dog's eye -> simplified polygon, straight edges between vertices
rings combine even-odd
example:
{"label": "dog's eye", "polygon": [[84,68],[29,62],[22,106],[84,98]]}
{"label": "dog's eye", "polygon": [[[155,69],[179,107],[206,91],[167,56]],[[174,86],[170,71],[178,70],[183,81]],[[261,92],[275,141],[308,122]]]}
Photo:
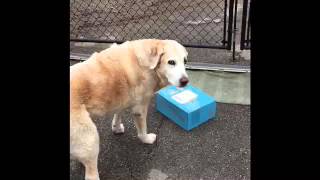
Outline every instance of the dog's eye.
{"label": "dog's eye", "polygon": [[187,60],[188,59],[184,58],[184,64],[187,64]]}
{"label": "dog's eye", "polygon": [[177,64],[176,63],[174,60],[170,60],[169,59],[168,64],[173,65]]}

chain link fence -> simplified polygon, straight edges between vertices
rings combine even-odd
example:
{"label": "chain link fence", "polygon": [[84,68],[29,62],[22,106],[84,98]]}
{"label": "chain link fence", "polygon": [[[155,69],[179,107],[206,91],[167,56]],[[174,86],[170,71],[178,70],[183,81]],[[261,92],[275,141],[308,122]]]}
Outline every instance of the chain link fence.
{"label": "chain link fence", "polygon": [[70,34],[71,40],[115,42],[122,42],[128,40],[147,38],[174,39],[185,45],[190,46],[221,48],[227,48],[228,36],[231,36],[231,30],[228,31],[228,0],[70,0]]}

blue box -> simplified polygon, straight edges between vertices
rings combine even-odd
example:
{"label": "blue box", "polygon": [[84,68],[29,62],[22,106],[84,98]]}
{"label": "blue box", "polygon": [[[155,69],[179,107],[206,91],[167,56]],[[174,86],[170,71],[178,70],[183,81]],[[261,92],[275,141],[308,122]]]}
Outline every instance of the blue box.
{"label": "blue box", "polygon": [[[189,85],[182,89],[179,89],[174,86],[170,86],[162,89],[156,94],[156,109],[164,115],[169,119],[184,129],[188,131],[211,119],[215,117],[216,111],[216,103],[215,98],[208,95],[202,91],[190,85]],[[183,104],[180,103],[172,97],[187,90],[188,90],[197,95],[196,99],[190,102]]]}

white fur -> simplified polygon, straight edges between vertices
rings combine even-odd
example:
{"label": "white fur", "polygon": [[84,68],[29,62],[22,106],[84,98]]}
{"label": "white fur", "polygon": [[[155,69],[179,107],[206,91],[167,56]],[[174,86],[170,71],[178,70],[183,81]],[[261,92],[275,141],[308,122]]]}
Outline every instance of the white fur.
{"label": "white fur", "polygon": [[110,48],[118,46],[116,43],[113,43],[110,47]]}
{"label": "white fur", "polygon": [[148,133],[150,134],[138,135],[138,137],[143,143],[148,144],[153,144],[155,142],[156,138],[156,134],[152,133]]}
{"label": "white fur", "polygon": [[169,46],[166,48],[167,60],[173,60],[177,63],[174,66],[169,64],[166,64],[165,67],[165,74],[170,84],[174,85],[175,86],[179,86],[180,84],[180,80],[183,76],[184,77],[188,78],[188,76],[185,69],[184,58],[186,58],[188,54],[185,48],[177,42],[173,40],[166,40],[170,46]]}
{"label": "white fur", "polygon": [[122,122],[119,126],[112,126],[112,131],[117,134],[124,133],[124,126]]}
{"label": "white fur", "polygon": [[166,75],[168,80],[170,84],[177,86],[181,85],[180,84],[180,80],[183,76],[184,77],[188,78],[188,76],[185,70],[185,67],[183,63],[180,62],[178,63],[174,66],[170,65],[166,65],[168,66],[167,70],[168,68]]}
{"label": "white fur", "polygon": [[112,132],[116,134],[119,134],[124,133],[124,127],[123,123],[120,122],[122,122],[121,117],[118,112],[117,114],[116,112],[116,115],[115,113],[112,121]]}

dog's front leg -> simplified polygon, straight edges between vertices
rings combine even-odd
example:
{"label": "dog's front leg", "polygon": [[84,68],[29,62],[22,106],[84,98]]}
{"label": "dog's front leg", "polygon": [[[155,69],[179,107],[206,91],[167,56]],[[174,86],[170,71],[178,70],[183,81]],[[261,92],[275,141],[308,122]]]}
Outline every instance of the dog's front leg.
{"label": "dog's front leg", "polygon": [[123,134],[124,132],[124,126],[121,119],[121,114],[120,112],[115,114],[114,115],[112,122],[112,132],[115,134]]}
{"label": "dog's front leg", "polygon": [[156,134],[152,133],[147,134],[147,125],[146,121],[147,113],[148,109],[149,101],[146,103],[140,104],[133,107],[133,113],[136,129],[137,127],[138,138],[144,143],[148,144],[152,144],[155,142],[156,138]]}

